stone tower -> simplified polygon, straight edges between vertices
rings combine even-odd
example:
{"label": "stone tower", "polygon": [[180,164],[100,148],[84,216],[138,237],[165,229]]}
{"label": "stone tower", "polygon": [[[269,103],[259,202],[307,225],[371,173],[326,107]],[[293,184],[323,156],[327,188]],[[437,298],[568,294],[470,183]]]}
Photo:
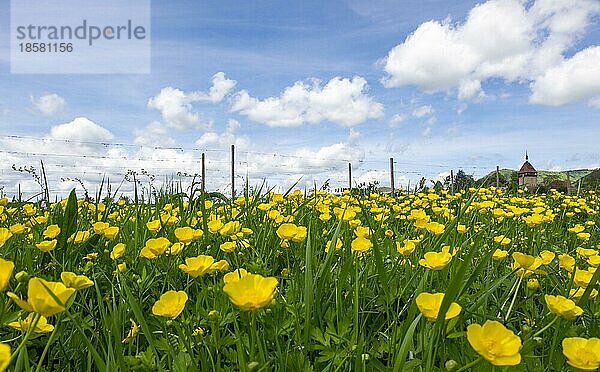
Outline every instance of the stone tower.
{"label": "stone tower", "polygon": [[535,191],[537,187],[537,172],[535,168],[531,164],[528,160],[528,155],[526,151],[525,161],[518,172],[518,183],[519,187],[524,187],[530,191]]}

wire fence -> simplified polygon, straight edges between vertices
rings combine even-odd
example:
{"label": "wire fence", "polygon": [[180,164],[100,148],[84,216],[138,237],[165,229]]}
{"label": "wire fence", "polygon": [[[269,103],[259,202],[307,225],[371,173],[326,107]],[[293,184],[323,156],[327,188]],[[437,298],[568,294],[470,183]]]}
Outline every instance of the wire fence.
{"label": "wire fence", "polygon": [[[73,187],[87,187],[92,190],[103,180],[109,180],[110,184],[121,185],[125,194],[134,188],[130,184],[135,175],[136,181],[154,183],[157,188],[166,182],[175,180],[187,185],[205,175],[204,183],[206,188],[231,194],[248,184],[252,186],[263,183],[281,189],[285,189],[295,184],[299,187],[328,186],[332,189],[342,189],[375,182],[380,186],[398,190],[414,186],[422,179],[439,180],[449,174],[451,169],[463,169],[466,173],[482,176],[494,170],[483,166],[428,163],[393,158],[391,166],[389,158],[369,158],[364,154],[349,148],[348,154],[326,155],[312,154],[305,149],[300,153],[284,153],[250,150],[243,148],[223,148],[155,146],[142,144],[100,142],[0,134],[0,194],[7,195],[39,193],[43,181],[48,183],[49,192],[65,194]],[[47,179],[42,180],[41,162]]]}

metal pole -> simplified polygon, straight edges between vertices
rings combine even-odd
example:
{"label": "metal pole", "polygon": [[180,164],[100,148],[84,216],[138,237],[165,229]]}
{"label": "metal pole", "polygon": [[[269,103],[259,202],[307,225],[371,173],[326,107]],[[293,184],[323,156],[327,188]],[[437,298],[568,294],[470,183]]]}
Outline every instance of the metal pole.
{"label": "metal pole", "polygon": [[234,200],[235,196],[235,147],[232,143],[231,148],[231,188],[232,200]]}
{"label": "metal pole", "polygon": [[393,198],[395,194],[395,190],[394,171],[394,162],[392,157],[390,157],[390,177],[391,191],[391,195]]}
{"label": "metal pole", "polygon": [[203,195],[205,192],[206,183],[205,180],[205,153],[202,153],[201,160],[201,188]]}

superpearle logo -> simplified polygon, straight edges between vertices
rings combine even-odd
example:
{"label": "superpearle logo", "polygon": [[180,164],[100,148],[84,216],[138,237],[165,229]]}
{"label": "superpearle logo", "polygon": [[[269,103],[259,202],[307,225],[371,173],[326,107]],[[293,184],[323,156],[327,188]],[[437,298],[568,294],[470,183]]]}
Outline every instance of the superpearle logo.
{"label": "superpearle logo", "polygon": [[41,74],[56,73],[110,73],[150,73],[151,44],[150,37],[150,0],[131,0],[126,2],[114,0],[86,0],[82,1],[64,0],[43,3],[31,0],[11,0],[11,73]]}

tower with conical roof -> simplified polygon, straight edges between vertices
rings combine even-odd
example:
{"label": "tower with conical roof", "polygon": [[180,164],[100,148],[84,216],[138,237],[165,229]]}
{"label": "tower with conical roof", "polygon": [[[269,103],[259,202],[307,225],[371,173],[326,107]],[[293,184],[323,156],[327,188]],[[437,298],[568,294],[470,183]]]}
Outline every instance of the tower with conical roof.
{"label": "tower with conical roof", "polygon": [[518,172],[518,183],[519,187],[524,187],[531,191],[535,191],[537,187],[537,172],[535,168],[531,164],[529,161],[527,151],[526,152],[525,157],[525,161]]}

